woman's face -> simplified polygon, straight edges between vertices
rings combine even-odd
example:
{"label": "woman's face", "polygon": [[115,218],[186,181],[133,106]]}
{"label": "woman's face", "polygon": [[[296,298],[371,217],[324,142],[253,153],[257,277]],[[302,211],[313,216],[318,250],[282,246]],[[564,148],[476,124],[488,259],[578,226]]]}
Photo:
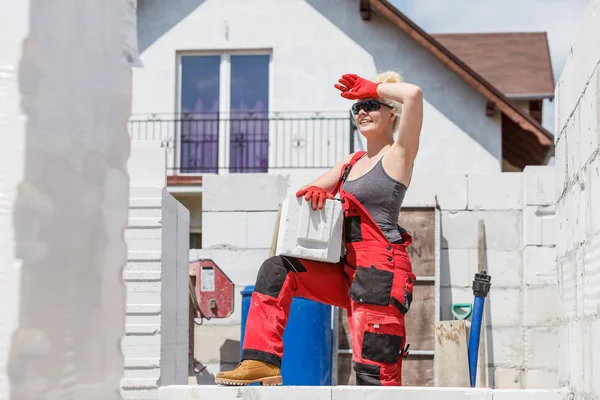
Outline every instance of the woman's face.
{"label": "woman's face", "polygon": [[395,111],[389,106],[376,99],[364,99],[357,102],[353,105],[353,111],[355,122],[358,127],[360,132],[366,137],[388,132],[392,129],[395,116]]}

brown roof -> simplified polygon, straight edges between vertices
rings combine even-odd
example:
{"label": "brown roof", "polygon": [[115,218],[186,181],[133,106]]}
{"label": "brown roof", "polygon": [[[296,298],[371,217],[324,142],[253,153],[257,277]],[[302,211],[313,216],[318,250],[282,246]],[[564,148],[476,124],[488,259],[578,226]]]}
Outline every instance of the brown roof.
{"label": "brown roof", "polygon": [[530,33],[486,33],[464,34],[436,34],[432,36],[454,54],[508,97],[550,98],[554,96],[554,80],[546,32],[532,32]]}
{"label": "brown roof", "polygon": [[[545,164],[553,149],[553,136],[534,119],[514,104],[497,88],[430,35],[423,30],[387,0],[364,0],[369,2],[371,6],[397,26],[420,45],[430,52],[436,59],[458,75],[490,102],[494,104],[508,119],[515,123],[514,131],[519,131],[518,135],[512,135],[503,146],[503,157],[510,163],[514,165]],[[528,154],[527,160],[519,156],[519,154]],[[360,15],[368,15],[363,10]]]}

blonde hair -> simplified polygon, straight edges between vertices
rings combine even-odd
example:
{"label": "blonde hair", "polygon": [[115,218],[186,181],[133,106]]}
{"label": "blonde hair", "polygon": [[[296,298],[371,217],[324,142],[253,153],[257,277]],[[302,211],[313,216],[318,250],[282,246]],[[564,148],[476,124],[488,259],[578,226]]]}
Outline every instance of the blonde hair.
{"label": "blonde hair", "polygon": [[[377,74],[373,80],[374,82],[393,83],[404,82],[403,78],[399,73],[392,71],[386,71]],[[383,103],[387,104],[396,110],[396,116],[393,125],[393,132],[395,133],[399,127],[400,119],[402,111],[402,104],[396,101],[387,99],[383,99]]]}

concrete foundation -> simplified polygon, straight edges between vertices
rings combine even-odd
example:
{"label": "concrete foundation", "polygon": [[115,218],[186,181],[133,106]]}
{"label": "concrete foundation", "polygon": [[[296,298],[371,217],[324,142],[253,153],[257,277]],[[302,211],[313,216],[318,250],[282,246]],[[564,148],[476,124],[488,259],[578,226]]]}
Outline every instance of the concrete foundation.
{"label": "concrete foundation", "polygon": [[198,399],[241,400],[259,399],[264,400],[277,400],[283,398],[290,400],[310,399],[315,400],[363,400],[367,399],[380,400],[394,400],[398,399],[409,400],[507,400],[566,400],[571,399],[571,394],[565,390],[503,390],[481,389],[445,388],[390,387],[385,388],[349,386],[343,387],[252,387],[231,388],[212,386],[173,386],[159,389],[159,400],[194,400]]}

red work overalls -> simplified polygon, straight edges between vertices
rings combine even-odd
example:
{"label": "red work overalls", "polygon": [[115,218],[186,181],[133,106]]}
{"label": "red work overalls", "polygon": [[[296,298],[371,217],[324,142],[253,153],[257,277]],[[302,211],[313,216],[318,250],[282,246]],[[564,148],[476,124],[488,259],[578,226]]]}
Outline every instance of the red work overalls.
{"label": "red work overalls", "polygon": [[[362,205],[350,194],[341,189],[340,196],[343,202],[344,216],[344,236],[346,255],[339,263],[333,264],[282,256],[271,257],[264,262],[259,271],[247,319],[242,359],[260,360],[280,367],[283,354],[283,334],[293,297],[301,297],[347,309],[352,340],[353,365],[359,385],[377,385],[396,386],[401,385],[401,368],[406,340],[404,318],[410,307],[415,276],[406,249],[413,240],[408,233],[402,232],[403,244],[392,244]],[[342,176],[334,192],[341,186],[351,167],[364,152],[356,153],[350,164],[344,166]]]}

